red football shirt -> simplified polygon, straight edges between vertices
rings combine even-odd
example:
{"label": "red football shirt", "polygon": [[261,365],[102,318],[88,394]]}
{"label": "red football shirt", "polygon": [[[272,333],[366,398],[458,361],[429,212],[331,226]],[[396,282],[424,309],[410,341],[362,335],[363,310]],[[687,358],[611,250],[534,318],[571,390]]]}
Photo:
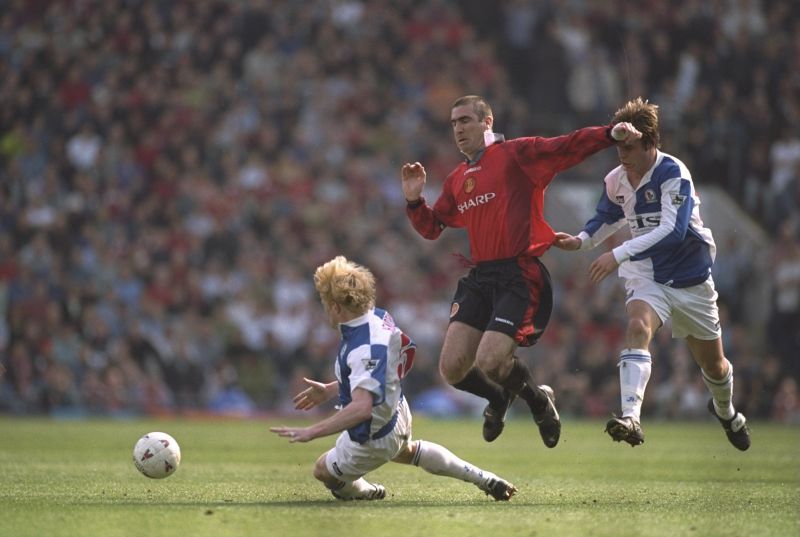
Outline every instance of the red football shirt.
{"label": "red football shirt", "polygon": [[609,126],[581,128],[569,134],[552,138],[526,137],[495,143],[487,147],[477,162],[471,164],[464,162],[454,169],[445,180],[442,192],[432,208],[425,202],[407,208],[407,213],[415,229],[426,239],[436,239],[445,227],[467,228],[472,260],[476,262],[524,256],[540,256],[553,244],[555,234],[543,216],[544,192],[556,174],[579,163],[592,154],[613,144],[608,134]]}

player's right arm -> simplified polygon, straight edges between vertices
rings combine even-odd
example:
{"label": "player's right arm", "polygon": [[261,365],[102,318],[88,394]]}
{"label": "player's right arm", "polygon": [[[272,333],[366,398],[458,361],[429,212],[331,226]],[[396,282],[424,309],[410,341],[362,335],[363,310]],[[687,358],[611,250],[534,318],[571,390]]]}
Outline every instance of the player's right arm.
{"label": "player's right arm", "polygon": [[596,208],[596,214],[585,224],[584,228],[579,234],[574,236],[563,232],[556,232],[553,246],[565,250],[585,250],[594,248],[612,235],[619,229],[625,225],[625,217],[622,208],[618,205],[612,202],[608,196],[607,188],[604,187],[602,194]]}
{"label": "player's right arm", "polygon": [[406,212],[415,230],[426,239],[436,239],[446,227],[460,227],[455,216],[448,216],[455,214],[455,202],[448,193],[447,182],[440,197],[433,208],[428,205],[422,195],[426,180],[426,173],[424,168],[418,161],[412,164],[408,163],[403,165],[401,172],[403,194],[407,202]]}
{"label": "player's right arm", "polygon": [[579,249],[584,250],[593,248],[600,244],[625,225],[626,221],[624,212],[621,206],[611,201],[608,192],[608,183],[606,182],[599,200],[596,207],[596,212],[594,216],[588,220],[583,229],[576,237],[580,240]]}
{"label": "player's right arm", "polygon": [[401,172],[402,188],[406,201],[413,204],[420,199],[426,182],[426,172],[423,166],[418,162],[412,163],[407,163],[403,165]]}
{"label": "player's right arm", "polygon": [[288,438],[291,443],[300,442],[307,442],[322,437],[338,433],[355,426],[369,419],[372,413],[373,395],[370,391],[362,388],[353,389],[351,402],[333,415],[319,422],[307,427],[271,427],[270,431],[274,432],[280,436]]}

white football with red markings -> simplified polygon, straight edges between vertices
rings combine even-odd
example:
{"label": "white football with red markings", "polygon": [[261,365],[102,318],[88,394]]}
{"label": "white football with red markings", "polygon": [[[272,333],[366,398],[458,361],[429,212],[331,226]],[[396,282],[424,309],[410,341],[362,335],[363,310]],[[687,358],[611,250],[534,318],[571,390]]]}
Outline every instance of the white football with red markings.
{"label": "white football with red markings", "polygon": [[141,473],[150,478],[159,479],[165,478],[173,474],[180,464],[181,454],[180,448],[176,440],[169,434],[162,432],[150,432],[139,439],[133,448],[133,461],[136,467]]}

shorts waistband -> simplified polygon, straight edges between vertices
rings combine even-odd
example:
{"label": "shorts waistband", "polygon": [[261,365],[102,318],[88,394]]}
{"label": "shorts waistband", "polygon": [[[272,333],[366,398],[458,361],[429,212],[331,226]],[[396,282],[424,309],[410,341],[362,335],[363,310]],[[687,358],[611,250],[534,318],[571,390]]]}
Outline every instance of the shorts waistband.
{"label": "shorts waistband", "polygon": [[476,262],[475,266],[479,268],[482,267],[487,267],[503,265],[512,264],[517,264],[519,257],[509,257],[511,258],[506,258],[489,260]]}
{"label": "shorts waistband", "polygon": [[671,280],[661,285],[678,289],[683,288],[691,287],[702,284],[709,279],[710,273],[708,274],[699,276],[692,278],[676,281]]}

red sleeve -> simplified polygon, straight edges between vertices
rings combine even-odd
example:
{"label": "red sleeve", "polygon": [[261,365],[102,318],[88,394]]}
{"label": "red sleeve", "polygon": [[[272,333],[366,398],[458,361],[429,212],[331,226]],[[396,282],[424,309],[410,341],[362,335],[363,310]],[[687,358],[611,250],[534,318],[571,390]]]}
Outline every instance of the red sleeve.
{"label": "red sleeve", "polygon": [[415,230],[426,239],[437,239],[445,227],[464,227],[458,212],[455,200],[449,191],[450,177],[444,183],[442,192],[432,208],[426,202],[422,196],[418,203],[407,205],[406,212]]}
{"label": "red sleeve", "polygon": [[612,146],[614,142],[609,135],[610,126],[600,126],[583,128],[564,135],[550,138],[538,137],[529,137],[512,140],[515,145],[515,152],[518,163],[535,184],[542,188],[546,187],[557,173],[579,164],[589,156],[601,150]]}
{"label": "red sleeve", "polygon": [[407,215],[413,226],[416,231],[425,238],[432,240],[438,238],[445,226],[445,224],[437,219],[432,208],[426,203],[424,198],[420,197],[419,201],[415,203],[407,205],[406,210]]}
{"label": "red sleeve", "polygon": [[464,227],[458,217],[452,214],[451,207],[455,210],[455,205],[451,198],[448,198],[443,195],[438,199],[433,209],[428,205],[422,196],[418,204],[409,204],[406,208],[406,212],[415,230],[424,238],[432,240],[438,238],[443,230],[447,227]]}

